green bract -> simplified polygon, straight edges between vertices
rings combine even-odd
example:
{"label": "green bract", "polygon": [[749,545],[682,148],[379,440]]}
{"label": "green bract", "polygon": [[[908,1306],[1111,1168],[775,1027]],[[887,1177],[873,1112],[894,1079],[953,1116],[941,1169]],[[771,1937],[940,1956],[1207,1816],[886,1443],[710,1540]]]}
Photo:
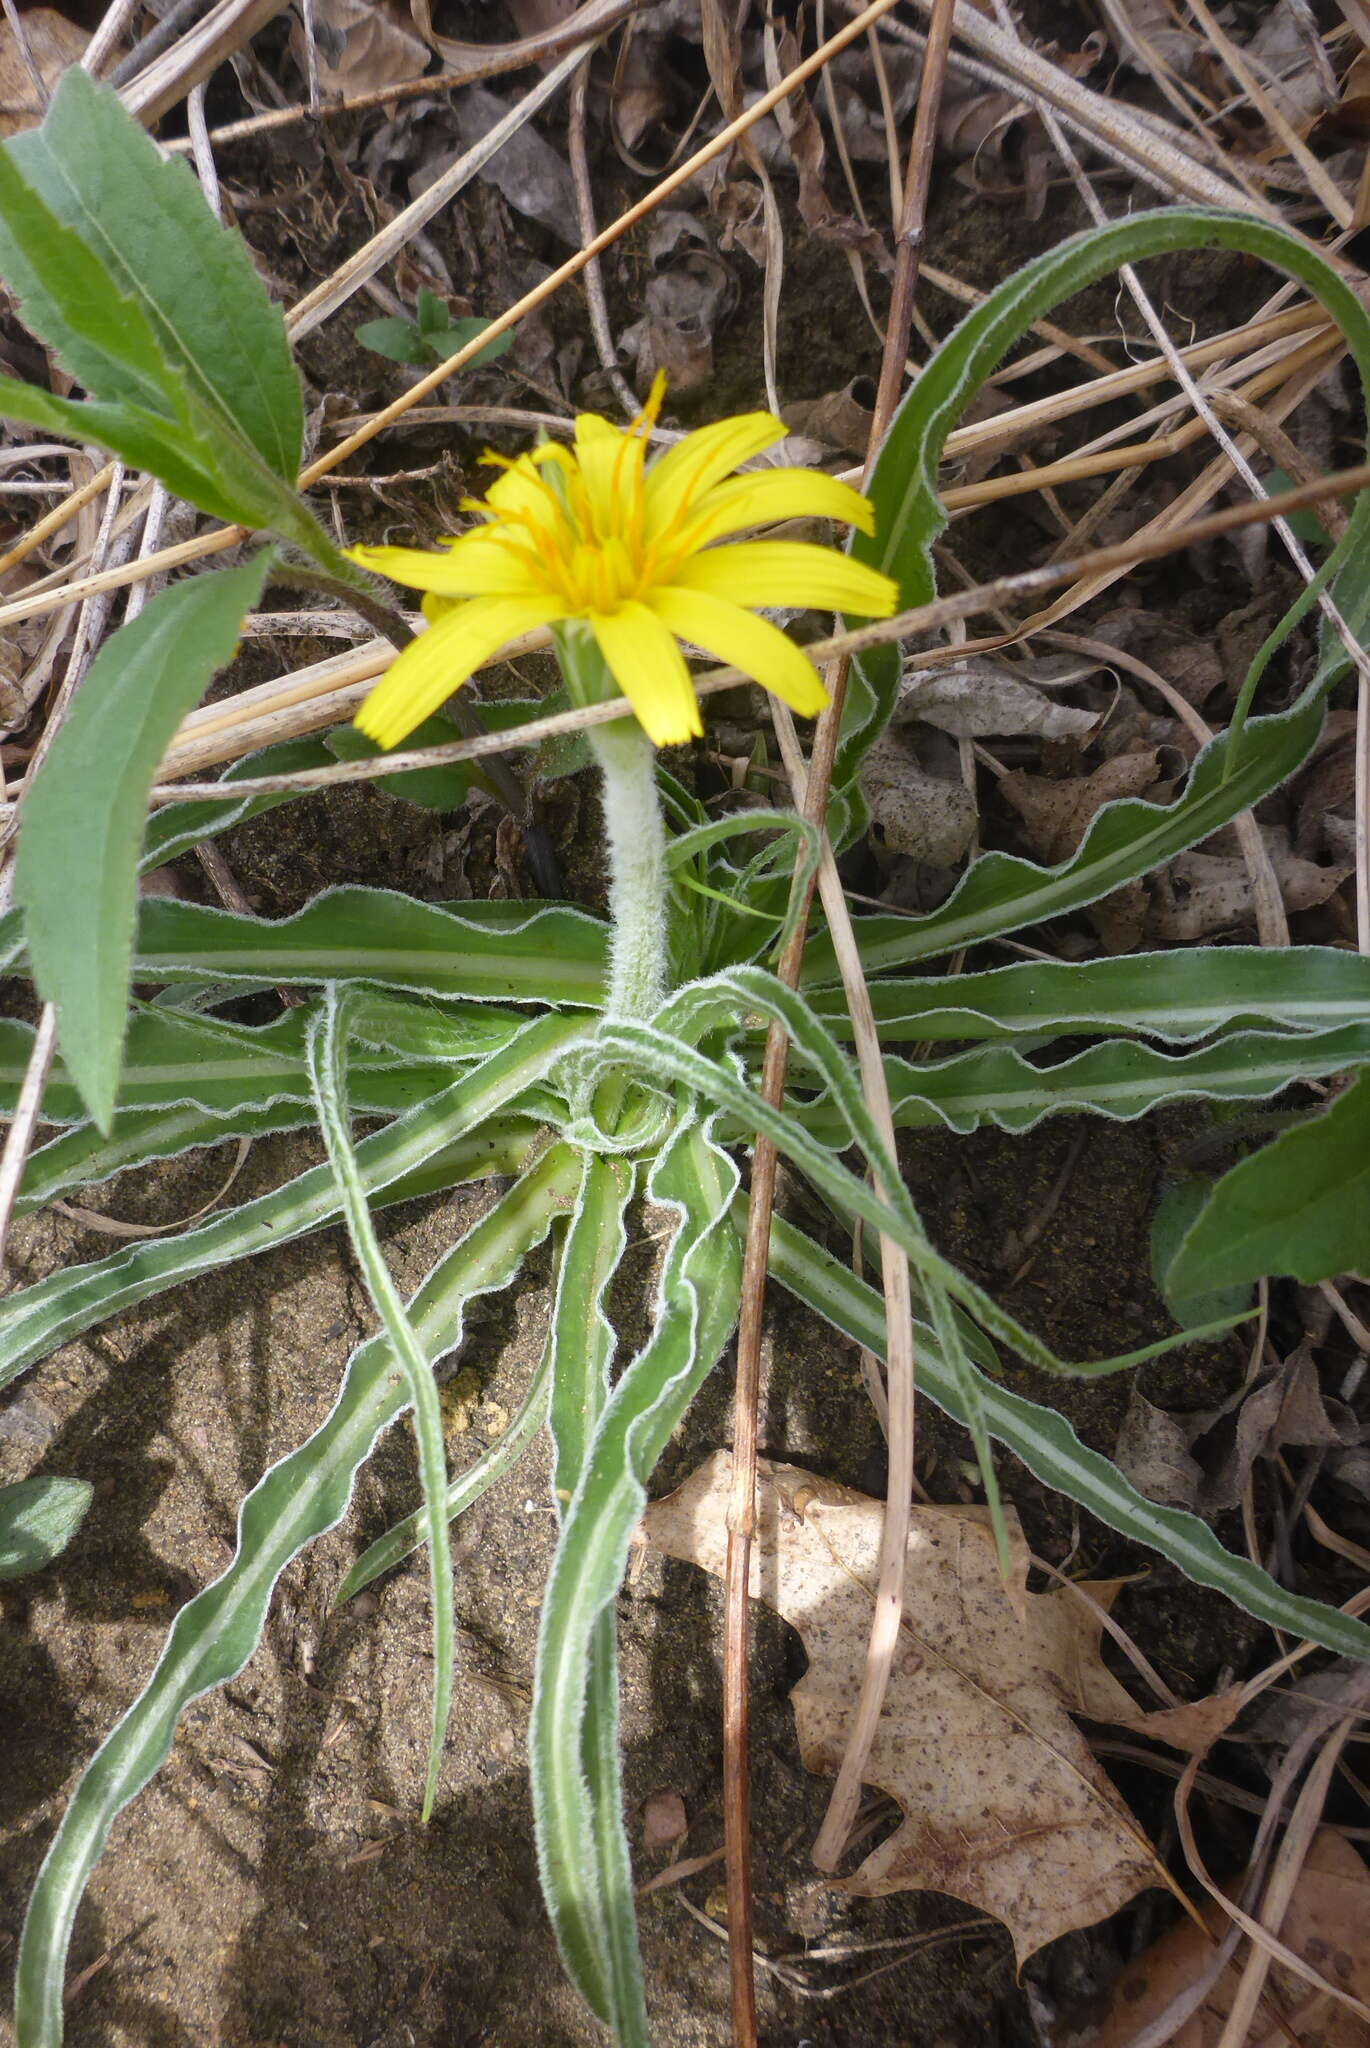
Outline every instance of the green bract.
{"label": "green bract", "polygon": [[[652,862],[669,993],[655,1009],[625,998],[657,973],[626,974],[619,934],[570,906],[426,905],[381,890],[335,889],[276,922],[157,899],[135,906],[134,874],[289,797],[235,796],[241,775],[332,759],[322,742],[296,742],[226,773],[222,799],[163,810],[145,830],[146,793],[168,735],[229,652],[268,568],[262,558],[175,586],[107,642],[25,803],[17,909],[0,921],[0,958],[56,1006],[60,1046],[43,1114],[62,1129],[29,1160],[21,1209],[144,1162],[270,1130],[321,1123],[329,1161],[178,1235],[143,1241],[10,1295],[0,1309],[0,1386],[125,1306],[345,1218],[382,1326],[352,1357],[331,1415],[245,1497],[233,1563],[177,1615],[156,1671],[77,1785],[35,1885],[17,1971],[19,2048],[57,2048],[68,1940],[84,1887],[116,1816],[161,1766],[187,1703],[240,1670],[256,1648],[279,1572],[346,1512],[356,1475],[383,1429],[415,1409],[426,1504],[356,1563],[343,1596],[432,1537],[438,1670],[428,1796],[433,1797],[453,1661],[446,1527],[549,1421],[561,1536],[543,1607],[530,1754],[543,1889],[570,1974],[622,2044],[649,2040],[619,1780],[614,1598],[654,1463],[735,1325],[744,1216],[736,1155],[764,1131],[840,1218],[864,1220],[907,1251],[917,1287],[919,1389],[987,1444],[1003,1442],[1043,1481],[1272,1625],[1350,1656],[1370,1656],[1370,1627],[1282,1588],[1189,1515],[1147,1501],[1054,1412],[1006,1391],[991,1339],[1051,1373],[1112,1373],[1162,1349],[1076,1364],[1059,1359],[935,1250],[869,1115],[844,1044],[851,1032],[831,941],[816,932],[796,995],[768,971],[818,839],[789,815],[762,811],[719,823],[665,773],[638,775],[634,801],[666,811],[666,851]],[[1263,1100],[1299,1079],[1370,1069],[1370,961],[1322,949],[1167,954],[898,979],[895,971],[1084,906],[1211,834],[1284,780],[1308,755],[1345,656],[1328,641],[1317,674],[1287,711],[1243,719],[1204,751],[1175,803],[1113,803],[1059,868],[989,853],[930,916],[859,918],[857,938],[888,1046],[954,1040],[958,1050],[925,1063],[886,1058],[897,1124],[1020,1129],[1065,1112],[1127,1118],[1176,1099]],[[0,403],[15,416],[101,442],[206,510],[337,560],[293,489],[301,409],[282,329],[242,250],[112,98],[72,71],[41,130],[0,150],[0,273],[89,396],[80,402],[3,384]],[[1179,249],[1224,246],[1263,260],[1301,282],[1336,319],[1370,388],[1370,318],[1332,268],[1298,237],[1247,218],[1176,208],[1075,238],[992,293],[936,354],[902,405],[875,470],[876,534],[854,552],[895,578],[907,605],[932,596],[937,464],[946,435],[1007,349],[1050,307],[1120,264]],[[1232,1173],[1166,1254],[1173,1299],[1209,1299],[1268,1269],[1318,1276],[1365,1258],[1366,1079]],[[531,1249],[551,1239],[558,1270],[543,1359],[508,1435],[469,1472],[447,1478],[431,1368],[459,1343],[468,1303],[514,1280]],[[497,1175],[513,1180],[405,1304],[393,1290],[370,1220],[376,1206]],[[819,1243],[777,1220],[769,1253],[774,1278],[856,1341],[885,1348],[882,1302]],[[616,1338],[605,1308],[632,1201],[646,1196],[672,1219],[646,1339],[611,1385]],[[896,694],[898,653],[885,647],[858,662],[829,825],[848,840],[863,822],[857,774]],[[0,1571],[53,1556],[80,1517],[81,1494],[0,1495]],[[1341,612],[1358,630],[1370,601],[1370,501],[1360,499],[1328,566]],[[280,984],[303,991],[304,1007],[251,1028],[210,1015],[217,1001]],[[793,1040],[792,1097],[776,1111],[758,1093],[762,1029],[774,1017]],[[12,1111],[31,1056],[29,1027],[0,1024],[0,1100]],[[439,803],[461,792],[445,780],[414,792]],[[354,1143],[353,1115],[382,1125]]]}

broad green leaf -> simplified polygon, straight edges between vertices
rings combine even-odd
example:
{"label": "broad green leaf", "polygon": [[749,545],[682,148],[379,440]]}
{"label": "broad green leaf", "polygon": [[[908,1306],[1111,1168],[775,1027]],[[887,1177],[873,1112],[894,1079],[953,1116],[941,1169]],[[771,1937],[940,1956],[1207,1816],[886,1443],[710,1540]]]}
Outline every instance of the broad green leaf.
{"label": "broad green leaf", "polygon": [[[1324,1033],[1233,1033],[1199,1049],[1175,1055],[1135,1041],[1114,1039],[1052,1066],[1038,1065],[1010,1046],[994,1045],[938,1062],[913,1063],[891,1058],[885,1062],[895,1125],[909,1130],[942,1124],[963,1133],[988,1125],[1025,1132],[1049,1115],[1086,1111],[1122,1121],[1138,1117],[1167,1102],[1189,1099],[1262,1100],[1298,1080],[1370,1063],[1370,1016],[1359,1024]],[[844,1143],[845,1120],[833,1104],[820,1101],[795,1111],[807,1130],[830,1143]]]}
{"label": "broad green leaf", "polygon": [[[125,1308],[199,1274],[270,1249],[335,1219],[340,1200],[330,1167],[318,1165],[277,1190],[170,1239],[139,1242],[103,1260],[57,1272],[0,1302],[0,1387],[60,1343]],[[356,1146],[356,1156],[368,1198],[402,1187],[407,1196],[478,1172],[508,1172],[509,1132],[503,1125],[479,1128],[508,1109],[517,1112],[517,1102],[589,1029],[588,1020],[550,1016],[528,1023],[517,1039],[478,1068]],[[527,1143],[521,1129],[514,1144]]]}
{"label": "broad green leaf", "polygon": [[[354,1353],[335,1407],[307,1442],[267,1471],[242,1503],[236,1554],[225,1572],[180,1610],[149,1683],[86,1768],[48,1851],[32,1895],[21,1942],[16,1983],[16,2017],[19,2048],[58,2048],[63,2038],[63,1976],[71,1930],[84,1889],[117,1815],[157,1772],[169,1752],[180,1715],[189,1702],[240,1672],[257,1646],[277,1578],[299,1550],[336,1525],[346,1511],[356,1474],[382,1431],[402,1413],[408,1396],[388,1341],[376,1336]],[[410,1312],[417,1337],[432,1361],[460,1342],[466,1305],[477,1296],[507,1285],[577,1187],[581,1162],[565,1147],[555,1147],[445,1256],[415,1296]]]}
{"label": "broad green leaf", "polygon": [[[585,1769],[587,1739],[604,1737],[604,1725],[590,1720],[590,1701],[600,1697],[593,1667],[606,1648],[600,1627],[621,1582],[632,1533],[646,1498],[645,1484],[675,1425],[721,1353],[736,1320],[740,1283],[740,1252],[728,1219],[737,1171],[696,1124],[677,1133],[652,1165],[650,1197],[675,1212],[678,1225],[664,1261],[652,1335],[618,1381],[603,1411],[566,1517],[544,1598],[529,1743],[529,1759],[543,1890],[567,1968],[594,2011],[617,2026],[623,2048],[638,2048],[648,2038],[631,1969],[633,1901],[620,1853],[605,1846],[603,1800],[592,1796]],[[624,1931],[611,1941],[607,1930],[618,1923]]]}
{"label": "broad green leaf", "polygon": [[329,983],[320,1009],[310,1020],[307,1055],[317,1110],[348,1231],[371,1301],[382,1322],[391,1355],[400,1366],[413,1415],[430,1555],[434,1653],[433,1723],[422,1819],[429,1820],[435,1801],[455,1683],[455,1630],[450,1539],[446,1512],[447,1475],[442,1409],[431,1361],[395,1285],[376,1235],[351,1136],[347,1081],[347,1042],[350,999]]}
{"label": "broad green leaf", "polygon": [[[1370,957],[1330,947],[1298,946],[1285,949],[1203,946],[1079,962],[1033,961],[957,976],[930,976],[873,983],[870,994],[882,1044],[909,1041],[1117,1032],[1181,1041],[1203,1037],[1238,1024],[1264,1024],[1300,1032],[1323,1032],[1370,1017]],[[820,989],[809,994],[810,1007],[837,1035],[848,1036],[851,1028],[845,997],[839,989]]]}
{"label": "broad green leaf", "polygon": [[43,1476],[0,1486],[0,1582],[42,1569],[67,1547],[82,1522],[94,1493],[89,1482],[63,1477]]}
{"label": "broad green leaf", "polygon": [[1183,1297],[1231,1287],[1268,1274],[1290,1275],[1307,1284],[1348,1272],[1370,1273],[1370,1075],[1364,1074],[1324,1112],[1290,1129],[1233,1168],[1218,1183],[1186,1235],[1167,1275],[1169,1288]]}
{"label": "broad green leaf", "polygon": [[39,995],[56,1006],[59,1039],[69,1072],[95,1122],[107,1132],[114,1112],[126,1019],[140,850],[149,789],[170,736],[236,647],[243,618],[260,596],[271,557],[262,553],[233,570],[197,577],[162,592],[106,642],[93,663],[64,724],[24,799],[14,887]]}
{"label": "broad green leaf", "polygon": [[271,524],[273,505],[254,496],[249,505],[223,474],[222,450],[187,422],[174,420],[131,403],[119,404],[61,398],[15,379],[0,377],[0,417],[22,421],[84,443],[93,441],[106,448],[132,468],[153,472],[172,492],[214,516],[229,521],[244,519],[251,524]]}
{"label": "broad green leaf", "polygon": [[[1162,1506],[1142,1496],[1108,1459],[1082,1445],[1068,1421],[1058,1413],[1008,1391],[986,1375],[977,1373],[986,1427],[1048,1487],[1077,1502],[1107,1526],[1165,1556],[1193,1581],[1216,1589],[1266,1624],[1354,1658],[1370,1658],[1370,1626],[1329,1606],[1288,1591],[1257,1566],[1227,1551],[1203,1522],[1187,1512]],[[858,1343],[885,1357],[886,1333],[882,1298],[816,1243],[778,1217],[772,1223],[770,1272],[785,1288]],[[931,1328],[917,1324],[918,1390],[956,1420],[965,1423],[958,1388],[947,1371]],[[745,1232],[745,1206],[737,1203],[734,1227]]]}
{"label": "broad green leaf", "polygon": [[[378,778],[376,785],[388,793],[437,812],[452,812],[464,806],[473,782],[482,780],[479,764],[439,763],[431,768],[411,770]],[[324,745],[337,760],[376,759],[384,751],[353,725],[341,725],[328,733]],[[406,737],[406,750],[450,743],[461,736],[452,722],[439,714],[425,720]]]}
{"label": "broad green leaf", "polygon": [[365,348],[393,362],[410,366],[425,365],[432,359],[426,337],[415,321],[403,316],[387,316],[362,323],[354,329],[354,339]]}
{"label": "broad green leaf", "polygon": [[[235,437],[244,436],[275,476],[293,488],[303,442],[303,398],[281,316],[264,290],[241,236],[217,223],[188,164],[165,157],[111,89],[99,87],[80,66],[66,70],[40,127],[16,136],[6,147],[10,162],[123,294],[124,313],[106,296],[99,311],[129,320],[135,307],[165,359],[204,412]],[[97,398],[122,396],[76,371]],[[62,352],[62,337],[48,334],[25,308],[35,332]],[[47,268],[65,274],[69,254],[65,243]],[[0,218],[10,219],[11,195],[0,187]],[[6,270],[4,229],[0,227],[0,272]]]}
{"label": "broad green leaf", "polygon": [[[869,491],[875,508],[874,535],[853,534],[851,553],[896,577],[902,607],[920,606],[937,595],[932,546],[948,522],[937,492],[937,473],[947,435],[1008,350],[1051,308],[1120,266],[1182,249],[1229,248],[1244,252],[1299,280],[1339,325],[1355,362],[1366,399],[1370,405],[1370,317],[1349,285],[1311,244],[1283,228],[1247,215],[1192,207],[1173,207],[1128,217],[1075,236],[1018,270],[967,315],[921,370],[898,410],[877,459]],[[887,719],[898,684],[899,654],[892,646],[858,658],[853,666],[836,778],[839,788],[853,781],[866,751]],[[1363,579],[1367,535],[1370,531],[1370,495],[1360,493],[1335,560]],[[1276,631],[1288,631],[1293,614]]]}
{"label": "broad green leaf", "polygon": [[1153,1214],[1151,1230],[1151,1262],[1153,1279],[1173,1318],[1183,1327],[1191,1327],[1244,1311],[1250,1304],[1252,1290],[1250,1282],[1234,1287],[1196,1295],[1178,1296],[1170,1284],[1170,1274],[1177,1251],[1209,1192],[1208,1183],[1187,1179],[1168,1189]]}

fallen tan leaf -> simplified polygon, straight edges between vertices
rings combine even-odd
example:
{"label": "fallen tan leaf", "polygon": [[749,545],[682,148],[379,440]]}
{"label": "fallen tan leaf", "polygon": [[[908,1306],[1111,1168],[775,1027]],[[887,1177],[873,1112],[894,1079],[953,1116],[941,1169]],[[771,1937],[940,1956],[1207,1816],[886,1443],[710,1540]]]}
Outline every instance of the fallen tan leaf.
{"label": "fallen tan leaf", "polygon": [[[1316,1833],[1281,1928],[1281,1940],[1341,1989],[1370,1999],[1370,1873],[1355,1849],[1331,1828]],[[1213,1945],[1191,1921],[1181,1921],[1125,1969],[1105,1997],[1063,2014],[1047,2032],[1050,2048],[1127,2048],[1206,1967]],[[1276,1965],[1268,1983],[1302,2048],[1370,2048],[1370,2026],[1325,1994],[1310,1996],[1308,1983]],[[1216,1982],[1201,2008],[1170,2037],[1170,2048],[1217,2048],[1243,1962],[1241,1951]],[[1266,2000],[1246,2034],[1246,2048],[1272,2048],[1291,2039]],[[1225,1921],[1216,1903],[1202,1909],[1214,1933],[1222,1933]]]}
{"label": "fallen tan leaf", "polygon": [[1084,739],[1100,723],[1096,714],[1056,702],[989,661],[969,661],[915,674],[903,684],[894,715],[896,724],[917,719],[959,737],[1011,736],[1033,734],[1050,739]]}
{"label": "fallen tan leaf", "polygon": [[1157,752],[1151,749],[1116,756],[1085,776],[1055,780],[1015,770],[999,778],[999,791],[1021,816],[1034,851],[1050,865],[1065,859],[1076,851],[1095,815],[1105,804],[1126,797],[1144,796],[1159,801],[1163,788]]}
{"label": "fallen tan leaf", "polygon": [[[993,1914],[1008,1926],[1019,1962],[1062,1933],[1103,1919],[1161,1876],[1144,1838],[1068,1716],[1068,1705],[1098,1718],[1135,1718],[1135,1704],[1098,1659],[1098,1616],[1070,1594],[1026,1594],[1026,1547],[1010,1510],[1016,1549],[1011,1598],[999,1577],[993,1537],[981,1510],[914,1508],[909,1544],[902,1640],[865,1778],[896,1800],[904,1818],[842,1887],[862,1897],[916,1889],[941,1890]],[[800,1468],[762,1460],[759,1469],[750,1590],[795,1626],[809,1655],[809,1669],[791,1695],[803,1762],[815,1773],[833,1775],[843,1753],[860,1684],[871,1617],[883,1504]],[[649,1545],[723,1576],[732,1457],[715,1453],[675,1493],[647,1509],[642,1530]]]}
{"label": "fallen tan leaf", "polygon": [[909,745],[895,733],[886,733],[872,746],[863,765],[862,785],[886,851],[938,866],[955,867],[968,851],[975,829],[977,812],[973,794],[961,780],[929,773],[915,757]]}
{"label": "fallen tan leaf", "polygon": [[423,75],[429,59],[428,47],[393,5],[385,4],[385,0],[315,0],[313,23],[318,55],[318,77],[324,91],[357,96]]}
{"label": "fallen tan leaf", "polygon": [[[53,89],[64,70],[79,60],[91,38],[88,32],[56,9],[42,6],[25,9],[21,17],[30,52],[46,87]],[[0,140],[34,126],[39,116],[35,83],[8,17],[0,19],[0,108],[34,108],[33,112],[0,112]]]}

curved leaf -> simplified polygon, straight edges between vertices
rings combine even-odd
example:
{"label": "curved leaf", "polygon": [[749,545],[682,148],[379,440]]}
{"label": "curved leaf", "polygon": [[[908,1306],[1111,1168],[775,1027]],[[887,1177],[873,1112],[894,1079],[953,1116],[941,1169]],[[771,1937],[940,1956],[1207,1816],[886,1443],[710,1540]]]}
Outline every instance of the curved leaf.
{"label": "curved leaf", "polygon": [[[1219,1591],[1266,1624],[1354,1658],[1370,1658],[1370,1626],[1331,1607],[1287,1591],[1254,1564],[1227,1551],[1203,1522],[1189,1513],[1152,1502],[1136,1491],[1110,1460],[1084,1447],[1064,1416],[1016,1395],[977,1371],[980,1398],[987,1428],[1046,1485],[1079,1503],[1105,1525],[1163,1555],[1193,1581]],[[886,1337],[882,1298],[808,1237],[777,1217],[772,1224],[770,1272],[785,1288],[858,1343],[884,1357]],[[946,1370],[931,1329],[919,1323],[917,1365],[919,1391],[956,1420],[964,1423],[957,1387]],[[745,1207],[735,1207],[736,1228],[745,1231]]]}
{"label": "curved leaf", "polygon": [[[185,1279],[274,1247],[334,1219],[339,1212],[339,1195],[329,1167],[314,1167],[281,1188],[171,1239],[144,1241],[99,1261],[55,1273],[0,1303],[0,1387],[60,1343],[125,1307],[155,1295]],[[434,1163],[456,1129],[455,1155],[476,1165],[484,1153],[487,1171],[503,1171],[508,1136],[500,1127],[485,1134],[478,1128],[510,1107],[589,1029],[586,1021],[549,1016],[529,1023],[512,1045],[355,1148],[368,1197],[404,1180],[412,1192],[421,1192],[425,1174],[444,1171]]]}
{"label": "curved leaf", "polygon": [[[402,1413],[408,1396],[389,1343],[377,1336],[354,1353],[336,1404],[308,1441],[268,1470],[241,1504],[236,1555],[226,1571],[180,1610],[149,1683],[85,1769],[44,1862],[28,1907],[15,1983],[18,2048],[57,2048],[63,2037],[62,1979],[70,1932],[82,1894],[117,1814],[149,1782],[169,1752],[180,1715],[192,1699],[236,1676],[254,1652],[279,1574],[299,1551],[338,1522],[348,1506],[356,1473],[382,1431]],[[573,1196],[581,1167],[567,1147],[553,1149],[441,1261],[413,1299],[412,1322],[431,1360],[459,1343],[466,1304],[477,1295],[509,1284],[529,1250],[544,1237],[560,1205]]]}
{"label": "curved leaf", "polygon": [[1370,1273],[1370,1077],[1364,1074],[1325,1111],[1291,1128],[1233,1168],[1219,1181],[1186,1234],[1166,1277],[1168,1290],[1182,1297],[1225,1289],[1270,1274],[1289,1274],[1308,1285],[1347,1272]]}
{"label": "curved leaf", "polygon": [[[876,982],[869,991],[882,1042],[1119,1032],[1182,1041],[1206,1036],[1235,1025],[1263,1023],[1294,1031],[1323,1032],[1370,1016],[1370,957],[1330,947],[1205,946],[1076,962],[1030,961],[975,973]],[[851,1033],[846,1001],[840,990],[823,988],[808,995],[812,1010],[839,1036]]]}

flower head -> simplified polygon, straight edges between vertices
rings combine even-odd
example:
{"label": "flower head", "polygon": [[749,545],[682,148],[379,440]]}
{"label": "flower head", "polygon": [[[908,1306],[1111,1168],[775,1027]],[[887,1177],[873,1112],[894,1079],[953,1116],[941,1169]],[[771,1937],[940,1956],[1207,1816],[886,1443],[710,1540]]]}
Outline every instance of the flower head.
{"label": "flower head", "polygon": [[729,419],[692,432],[649,463],[646,444],[665,392],[660,377],[644,410],[625,432],[593,413],[577,417],[573,449],[547,443],[512,460],[490,455],[503,472],[484,499],[462,502],[482,523],[433,552],[390,547],[356,547],[351,559],[423,593],[428,629],[401,654],[361,708],[356,723],[384,748],[398,743],[507,643],[529,629],[580,620],[588,624],[612,676],[655,745],[675,744],[703,731],[679,639],[749,674],[802,715],[816,715],[828,699],[812,663],[782,631],[754,613],[758,606],[816,607],[881,618],[894,612],[897,591],[891,579],[833,549],[792,541],[717,542],[760,525],[798,516],[832,518],[870,533],[874,521],[870,503],[851,487],[818,471],[779,467],[736,475],[738,466],[784,437],[784,424],[765,411]]}

